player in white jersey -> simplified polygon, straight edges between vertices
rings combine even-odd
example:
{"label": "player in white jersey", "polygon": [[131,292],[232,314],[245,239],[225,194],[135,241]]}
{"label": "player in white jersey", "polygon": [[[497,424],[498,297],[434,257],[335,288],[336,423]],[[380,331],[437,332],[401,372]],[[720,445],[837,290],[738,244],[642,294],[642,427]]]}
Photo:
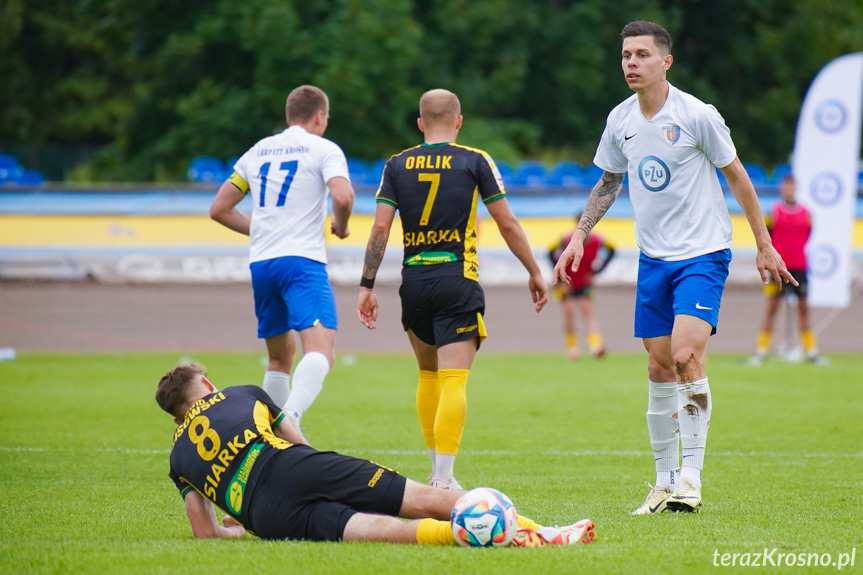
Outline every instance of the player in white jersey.
{"label": "player in white jersey", "polygon": [[727,128],[717,110],[667,83],[665,74],[672,64],[671,39],[667,31],[656,23],[639,21],[626,25],[623,30],[622,68],[628,84],[635,94],[612,110],[593,162],[605,172],[592,191],[573,238],[554,270],[555,281],[568,282],[565,266],[577,269],[583,254],[583,241],[618,196],[625,173],[628,177],[640,255],[635,316],[635,337],[641,337],[648,354],[649,389],[647,419],[650,441],[655,453],[657,479],[645,501],[633,514],[650,514],[665,511],[697,511],[701,505],[701,474],[711,411],[711,397],[705,367],[707,342],[718,324],[719,308],[730,261],[732,240],[730,219],[715,169],[719,168],[747,218],[757,243],[756,265],[765,285],[771,273],[777,280],[797,284],[772,245],[754,188],[737,156]]}
{"label": "player in white jersey", "polygon": [[[342,239],[349,235],[348,223],[354,198],[345,157],[338,145],[322,137],[328,125],[329,103],[324,92],[313,86],[299,86],[288,96],[286,105],[287,130],[258,142],[236,162],[232,176],[220,187],[211,207],[210,217],[231,229],[250,236],[250,260],[259,338],[265,338],[269,360],[263,383],[264,389],[293,421],[298,430],[301,417],[321,390],[325,377],[333,363],[337,320],[334,294],[326,272],[326,255],[323,231],[327,210],[328,191],[332,198],[331,233]],[[291,378],[295,346],[290,330],[299,332],[304,354]],[[253,204],[251,220],[235,207],[250,192]]]}

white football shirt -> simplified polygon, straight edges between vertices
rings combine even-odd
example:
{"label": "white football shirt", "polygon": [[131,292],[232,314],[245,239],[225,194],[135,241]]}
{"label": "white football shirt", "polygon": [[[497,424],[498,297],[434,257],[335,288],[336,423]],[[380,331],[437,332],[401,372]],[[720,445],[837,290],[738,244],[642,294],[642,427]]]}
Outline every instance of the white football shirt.
{"label": "white football shirt", "polygon": [[300,126],[292,126],[279,134],[262,139],[243,155],[234,166],[234,170],[243,181],[231,180],[242,190],[250,193],[253,205],[250,235],[250,263],[286,256],[300,256],[327,263],[323,230],[327,212],[328,188],[326,182],[338,175],[350,180],[345,155],[337,144],[322,137],[309,133]]}
{"label": "white football shirt", "polygon": [[732,245],[731,221],[715,168],[727,166],[736,158],[736,150],[730,137],[730,131],[715,108],[669,85],[669,95],[662,110],[652,119],[646,120],[640,110],[637,95],[631,96],[611,111],[593,162],[602,170],[614,173],[628,172],[629,193],[634,212],[636,241],[641,251],[651,258],[673,261],[686,259],[728,248]]}

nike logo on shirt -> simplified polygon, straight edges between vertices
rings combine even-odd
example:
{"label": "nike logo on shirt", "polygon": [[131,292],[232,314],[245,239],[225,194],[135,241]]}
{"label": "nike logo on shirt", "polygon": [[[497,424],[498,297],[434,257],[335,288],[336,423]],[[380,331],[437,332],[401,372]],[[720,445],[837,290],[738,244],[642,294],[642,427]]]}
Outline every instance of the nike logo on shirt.
{"label": "nike logo on shirt", "polygon": [[638,134],[637,133],[627,136],[626,134],[624,139],[627,141],[632,138],[636,136]]}
{"label": "nike logo on shirt", "polygon": [[714,308],[702,306],[699,301],[695,304],[695,308],[701,310],[711,310]]}

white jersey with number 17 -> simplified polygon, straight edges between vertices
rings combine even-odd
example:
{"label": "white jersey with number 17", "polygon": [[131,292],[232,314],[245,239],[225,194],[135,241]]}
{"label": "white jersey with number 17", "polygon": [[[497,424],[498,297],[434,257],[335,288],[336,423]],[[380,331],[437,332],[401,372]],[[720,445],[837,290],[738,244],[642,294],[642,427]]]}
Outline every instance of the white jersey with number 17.
{"label": "white jersey with number 17", "polygon": [[323,228],[327,213],[328,181],[337,175],[350,180],[344,152],[334,142],[308,132],[299,126],[292,126],[279,134],[262,139],[243,155],[234,166],[235,175],[230,179],[240,189],[251,194],[253,209],[250,233],[250,263],[286,256],[300,256],[323,263],[327,262]]}
{"label": "white jersey with number 17", "polygon": [[715,168],[727,166],[736,158],[736,151],[724,120],[715,108],[669,85],[669,94],[662,110],[650,120],[643,118],[636,94],[615,107],[609,115],[594,161],[599,168],[612,173],[628,173],[630,199],[634,210],[636,242],[642,252],[652,258],[673,261],[686,259],[732,247],[731,221]]}

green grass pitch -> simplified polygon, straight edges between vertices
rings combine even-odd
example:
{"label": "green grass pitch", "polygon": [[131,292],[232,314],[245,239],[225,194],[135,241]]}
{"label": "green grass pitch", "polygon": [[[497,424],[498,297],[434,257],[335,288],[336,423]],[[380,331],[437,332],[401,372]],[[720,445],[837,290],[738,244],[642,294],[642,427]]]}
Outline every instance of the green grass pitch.
{"label": "green grass pitch", "polygon": [[[478,354],[468,388],[468,420],[455,472],[464,486],[495,486],[511,496],[520,512],[542,522],[564,524],[589,516],[598,525],[595,545],[537,549],[473,549],[377,544],[332,544],[261,541],[250,535],[238,540],[193,540],[180,498],[166,474],[173,423],[152,400],[158,378],[178,361],[178,354],[64,355],[24,353],[15,361],[0,363],[0,487],[0,573],[434,573],[697,573],[714,571],[714,553],[759,553],[776,547],[778,553],[856,553],[853,573],[862,570],[863,548],[863,355],[836,355],[830,367],[769,363],[759,368],[744,367],[736,356],[713,355],[708,362],[714,405],[705,469],[702,513],[695,515],[628,516],[647,493],[643,481],[655,478],[644,416],[646,404],[646,355],[618,355],[569,363],[560,355]],[[307,436],[314,446],[371,459],[423,481],[431,468],[416,421],[414,402],[416,370],[413,358],[400,355],[340,356],[320,396],[304,420]],[[198,354],[216,385],[259,384],[263,371],[258,354]],[[833,566],[772,569],[804,573],[837,570]]]}

